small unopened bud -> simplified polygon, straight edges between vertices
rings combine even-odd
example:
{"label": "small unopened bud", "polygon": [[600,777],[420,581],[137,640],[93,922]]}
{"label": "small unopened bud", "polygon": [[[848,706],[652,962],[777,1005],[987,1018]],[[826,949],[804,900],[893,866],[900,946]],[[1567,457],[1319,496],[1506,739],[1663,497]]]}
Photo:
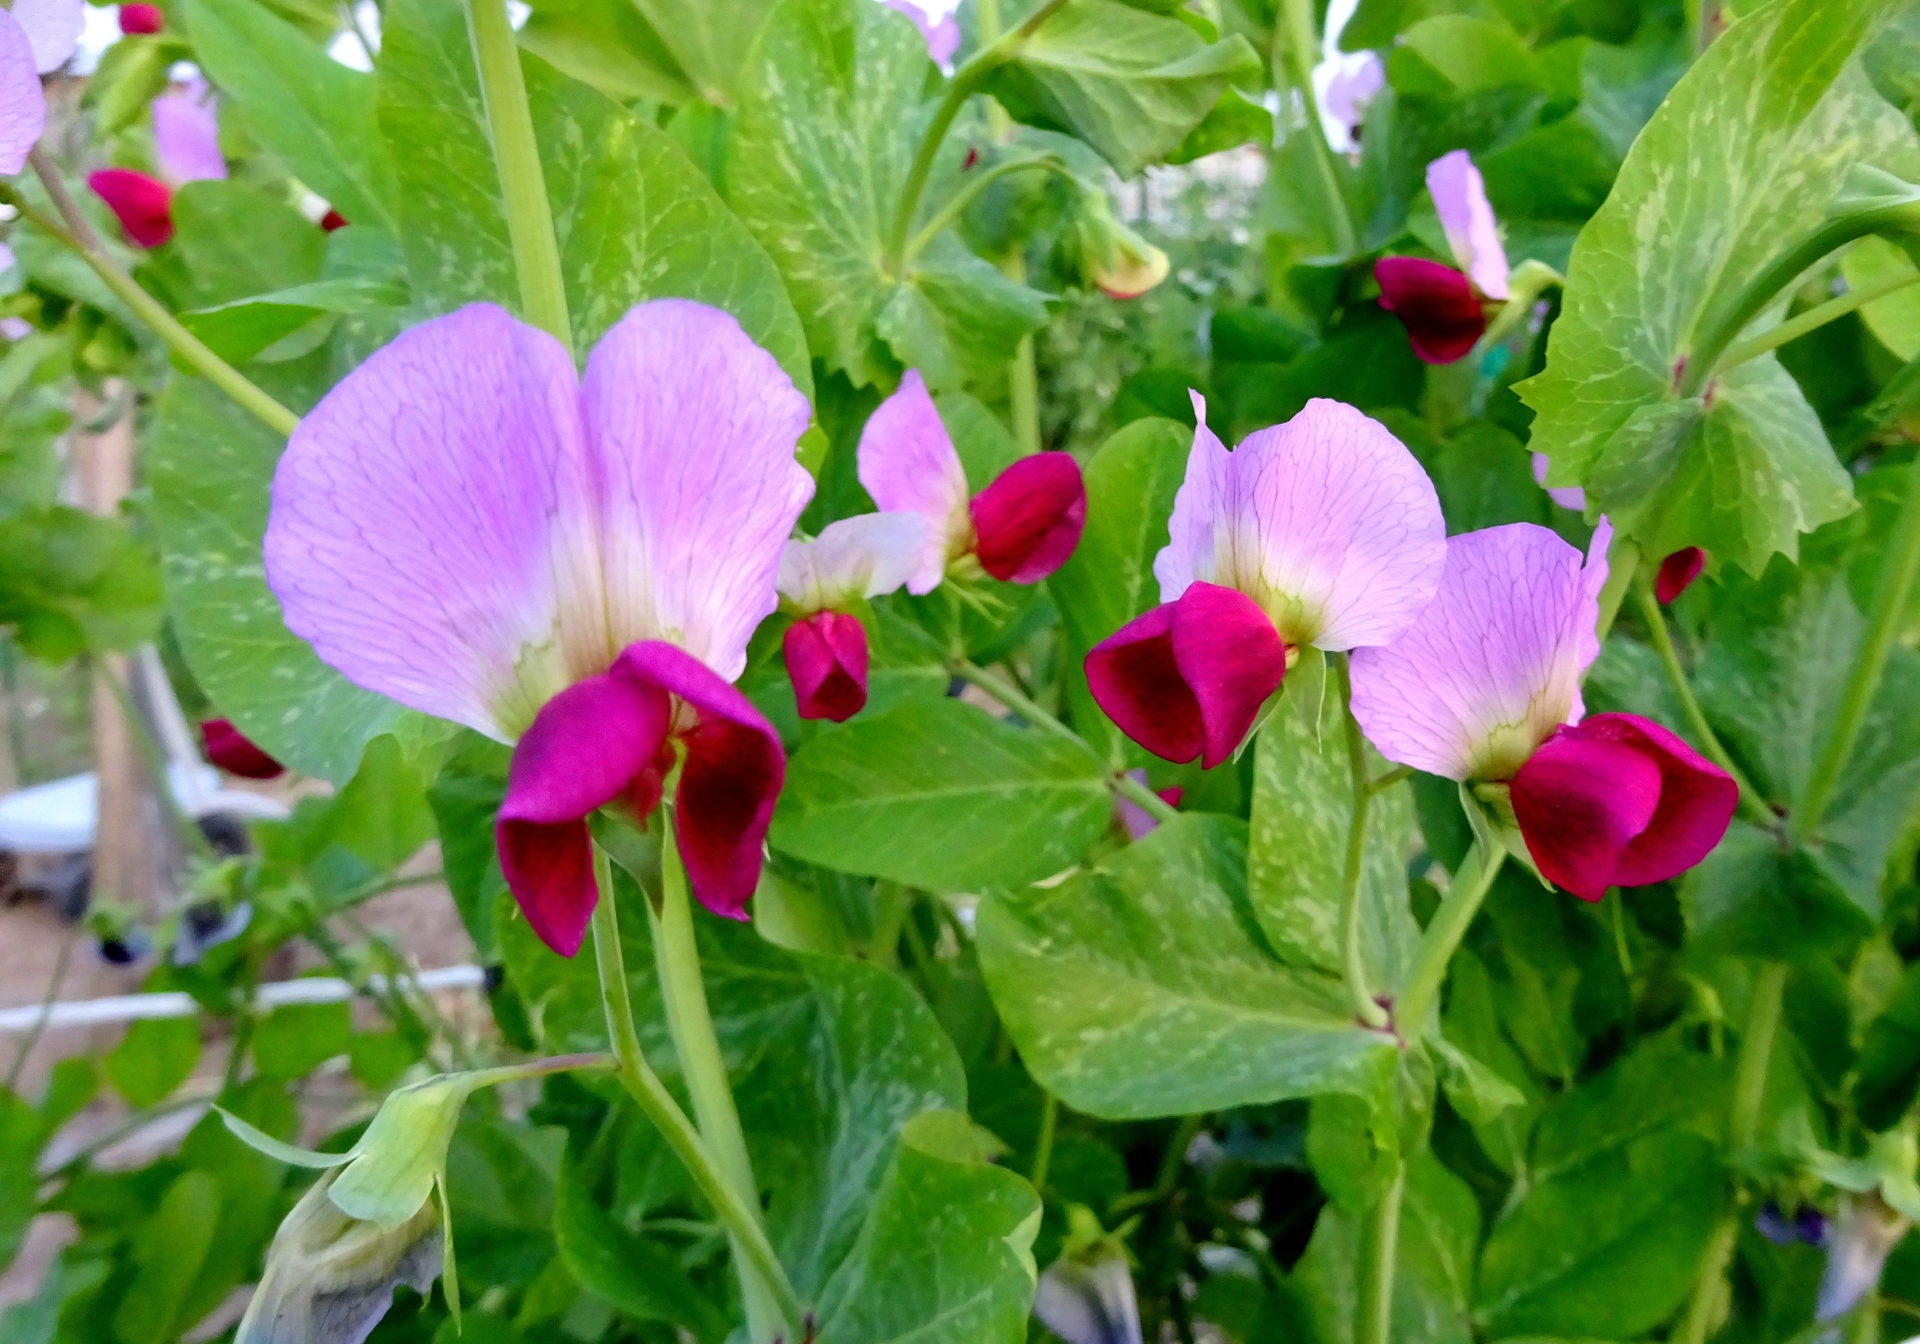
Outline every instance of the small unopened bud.
{"label": "small unopened bud", "polygon": [[1876,1193],[1846,1197],[1839,1214],[1830,1227],[1827,1260],[1818,1291],[1816,1319],[1825,1322],[1843,1316],[1878,1285],[1887,1256],[1911,1226],[1910,1220],[1887,1205]]}
{"label": "small unopened bud", "polygon": [[1169,275],[1170,265],[1167,255],[1130,228],[1114,219],[1104,190],[1089,189],[1082,192],[1081,203],[1068,237],[1077,251],[1077,263],[1083,276],[1108,296],[1117,299],[1133,299],[1158,285]]}
{"label": "small unopened bud", "polygon": [[1066,1344],[1142,1344],[1142,1332],[1128,1255],[1119,1233],[1106,1233],[1089,1210],[1073,1205],[1069,1210],[1070,1232],[1061,1255],[1038,1279],[1032,1314]]}

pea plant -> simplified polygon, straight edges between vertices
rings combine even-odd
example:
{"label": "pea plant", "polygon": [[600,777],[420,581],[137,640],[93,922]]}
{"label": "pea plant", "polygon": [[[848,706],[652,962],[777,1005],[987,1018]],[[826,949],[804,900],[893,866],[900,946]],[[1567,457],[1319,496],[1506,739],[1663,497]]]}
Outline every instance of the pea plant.
{"label": "pea plant", "polygon": [[[1920,1028],[1920,4],[1889,0],[968,0],[950,14],[898,0],[178,0],[118,7],[120,33],[85,79],[66,74],[84,16],[78,0],[16,0],[0,14],[0,195],[11,209],[0,386],[0,616],[25,654],[56,662],[161,640],[217,762],[330,782],[239,854],[189,853],[190,919],[113,933],[158,991],[186,989],[231,1042],[218,1090],[184,1094],[204,1023],[142,1023],[110,1055],[63,1060],[39,1097],[0,1090],[0,1258],[46,1213],[77,1227],[0,1341],[982,1343],[1868,1342],[1920,1333]],[[456,1030],[354,912],[432,838],[486,987],[490,1029]],[[55,502],[71,387],[131,399],[139,490],[120,519]],[[178,1149],[132,1169],[56,1142],[105,1079],[139,1118],[211,1102]],[[283,947],[315,950],[366,1002],[263,1011],[257,989]],[[359,1104],[308,1105],[314,1073],[345,1055]]]}

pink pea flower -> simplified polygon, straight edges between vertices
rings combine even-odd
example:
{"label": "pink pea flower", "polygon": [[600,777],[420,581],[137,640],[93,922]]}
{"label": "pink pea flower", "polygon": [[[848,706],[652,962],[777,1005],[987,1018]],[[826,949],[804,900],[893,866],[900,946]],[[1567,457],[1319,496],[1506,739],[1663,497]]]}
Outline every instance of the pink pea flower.
{"label": "pink pea flower", "polygon": [[1433,596],[1446,552],[1444,520],[1433,486],[1410,452],[1381,425],[1342,403],[1316,398],[1288,423],[1256,432],[1231,453],[1206,426],[1204,399],[1194,393],[1197,427],[1186,475],[1170,519],[1168,544],[1154,560],[1163,604],[1128,623],[1089,652],[1085,665],[1092,696],[1129,738],[1166,759],[1213,767],[1232,754],[1283,677],[1293,649],[1347,650],[1392,640]]}
{"label": "pink pea flower", "polygon": [[0,175],[12,177],[21,171],[45,127],[46,107],[30,38],[12,11],[0,11]]}
{"label": "pink pea flower", "polygon": [[151,35],[162,31],[164,24],[163,16],[157,5],[141,4],[121,4],[118,9],[118,26],[124,35]]}
{"label": "pink pea flower", "polygon": [[1724,835],[1738,796],[1733,780],[1664,728],[1629,713],[1584,717],[1579,678],[1600,650],[1595,630],[1611,529],[1603,518],[1586,557],[1544,527],[1518,523],[1454,537],[1447,544],[1444,572],[1435,598],[1393,643],[1354,654],[1352,712],[1369,739],[1390,760],[1455,780],[1506,783],[1521,836],[1542,875],[1582,899],[1596,901],[1612,885],[1641,885],[1672,877],[1699,862]]}
{"label": "pink pea flower", "polygon": [[85,23],[85,0],[13,0],[11,15],[27,36],[33,52],[37,73],[48,74],[58,70],[73,56]]}
{"label": "pink pea flower", "polygon": [[919,565],[905,585],[911,594],[925,594],[940,583],[952,562],[971,555],[988,575],[1003,582],[1032,584],[1052,574],[1071,554],[1083,530],[1087,497],[1075,459],[1063,452],[1041,452],[1016,460],[978,494],[969,498],[964,468],[918,371],[909,369],[896,392],[877,408],[864,427],[856,455],[860,481],[882,511],[916,513],[927,523]]}
{"label": "pink pea flower", "polygon": [[811,414],[805,397],[726,312],[669,298],[639,305],[606,332],[579,375],[561,344],[491,304],[474,304],[406,331],[340,382],[296,428],[276,470],[265,547],[265,569],[289,627],[354,684],[516,745],[495,832],[505,878],[535,932],[562,956],[576,952],[596,901],[587,817],[611,803],[645,819],[679,763],[675,830],[694,896],[718,915],[744,919],[785,763],[775,731],[734,686],[754,627],[774,609],[781,550],[813,488],[793,452]]}
{"label": "pink pea flower", "polygon": [[931,18],[926,10],[909,0],[881,0],[885,7],[902,14],[911,20],[919,30],[926,43],[930,59],[944,70],[950,67],[961,41],[961,32],[955,19],[950,12],[936,20]]}
{"label": "pink pea flower", "polygon": [[1687,547],[1666,556],[1658,569],[1655,586],[1656,599],[1663,605],[1672,603],[1687,589],[1703,570],[1706,558],[1703,549],[1696,547]]}
{"label": "pink pea flower", "polygon": [[223,771],[245,778],[270,781],[284,773],[284,767],[241,733],[228,719],[205,720],[200,726],[203,747],[208,760]]}
{"label": "pink pea flower", "polygon": [[156,155],[162,174],[176,187],[197,180],[225,180],[229,170],[218,143],[218,127],[211,90],[204,81],[197,79],[154,100],[151,109]]}
{"label": "pink pea flower", "polygon": [[1541,486],[1557,506],[1584,513],[1586,505],[1585,493],[1581,487],[1550,487],[1545,484],[1550,465],[1550,459],[1546,454],[1535,452],[1531,458],[1532,473],[1537,484]]}
{"label": "pink pea flower", "polygon": [[110,168],[92,172],[87,179],[89,187],[112,211],[130,241],[144,248],[158,247],[169,241],[175,232],[170,212],[172,191],[165,183],[138,171],[121,168]]}
{"label": "pink pea flower", "polygon": [[1509,268],[1480,173],[1465,150],[1457,150],[1429,163],[1426,175],[1429,190],[1458,270],[1419,258],[1389,257],[1375,263],[1375,278],[1381,289],[1380,306],[1396,315],[1406,328],[1416,355],[1428,364],[1450,364],[1467,354],[1487,328],[1483,300],[1507,300]]}
{"label": "pink pea flower", "polygon": [[1384,66],[1376,52],[1366,51],[1344,57],[1328,79],[1321,103],[1325,113],[1352,134],[1362,123],[1367,108],[1385,85],[1386,79]]}
{"label": "pink pea flower", "polygon": [[859,600],[899,590],[915,572],[924,549],[926,519],[911,513],[874,513],[833,522],[814,541],[788,540],[781,555],[777,586],[784,605],[798,617],[783,635],[783,652],[801,718],[843,722],[864,707],[867,697],[868,649],[864,625],[845,609]]}

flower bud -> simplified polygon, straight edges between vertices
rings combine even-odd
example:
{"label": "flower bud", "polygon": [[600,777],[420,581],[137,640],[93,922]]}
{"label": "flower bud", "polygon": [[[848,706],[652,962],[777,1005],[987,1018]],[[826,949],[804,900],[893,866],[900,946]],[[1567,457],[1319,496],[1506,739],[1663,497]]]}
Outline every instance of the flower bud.
{"label": "flower bud", "polygon": [[151,4],[136,3],[119,5],[118,22],[121,32],[126,35],[148,35],[160,32],[164,26],[163,16],[158,6]]}
{"label": "flower bud", "polygon": [[202,722],[200,729],[204,750],[209,761],[222,770],[246,778],[260,780],[273,779],[284,773],[284,767],[244,736],[227,719],[213,719]]}
{"label": "flower bud", "polygon": [[1864,1295],[1876,1289],[1888,1255],[1912,1225],[1909,1219],[1889,1206],[1875,1193],[1847,1197],[1832,1227],[1825,1269],[1819,1287],[1815,1320],[1830,1321],[1848,1313]]}
{"label": "flower bud", "polygon": [[1078,463],[1066,452],[1041,452],[1016,460],[969,502],[969,513],[975,534],[974,552],[982,569],[998,581],[1033,584],[1055,572],[1071,555],[1081,536],[1086,515],[1086,494]]}
{"label": "flower bud", "polygon": [[1676,600],[1703,571],[1706,553],[1697,547],[1688,547],[1668,555],[1659,566],[1655,587],[1656,598],[1663,606]]}
{"label": "flower bud", "polygon": [[134,170],[111,168],[93,172],[87,179],[89,188],[105,203],[119,221],[129,240],[143,248],[157,247],[170,240],[174,232],[170,212],[172,190],[159,180]]}
{"label": "flower bud", "polygon": [[864,707],[867,697],[868,647],[864,628],[855,616],[829,610],[817,612],[791,624],[783,637],[783,655],[793,685],[800,718],[843,722]]}
{"label": "flower bud", "polygon": [[1106,1233],[1089,1210],[1077,1205],[1069,1207],[1070,1232],[1060,1258],[1038,1277],[1033,1312],[1038,1320],[1067,1344],[1141,1344],[1142,1333],[1128,1255],[1119,1233]]}
{"label": "flower bud", "polygon": [[1082,191],[1080,208],[1068,233],[1068,244],[1075,249],[1080,272],[1108,297],[1125,300],[1137,297],[1161,283],[1169,275],[1170,263],[1165,253],[1113,218],[1105,191],[1096,189]]}

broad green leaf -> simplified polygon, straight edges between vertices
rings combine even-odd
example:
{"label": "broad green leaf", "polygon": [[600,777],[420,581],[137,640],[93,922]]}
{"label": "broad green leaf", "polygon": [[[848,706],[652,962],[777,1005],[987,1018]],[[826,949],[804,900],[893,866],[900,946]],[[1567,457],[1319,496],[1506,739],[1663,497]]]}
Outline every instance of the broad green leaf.
{"label": "broad green leaf", "polygon": [[348,1005],[343,1003],[281,1005],[265,1015],[256,1026],[252,1046],[255,1068],[258,1076],[288,1081],[300,1078],[325,1061],[348,1052],[351,1032]]}
{"label": "broad green leaf", "polygon": [[492,822],[504,797],[508,749],[475,733],[462,734],[427,794],[437,828],[446,881],[463,924],[483,965],[499,961],[494,915],[500,899],[508,890],[499,859]]}
{"label": "broad green leaf", "polygon": [[750,54],[776,0],[737,0],[724,4],[706,3],[702,0],[631,0],[703,99],[725,106],[744,96],[743,69],[751,80]]}
{"label": "broad green leaf", "polygon": [[1130,177],[1173,152],[1215,107],[1230,81],[1258,82],[1264,68],[1250,44],[1238,35],[1210,44],[1184,23],[1109,0],[1071,0],[1019,48],[1015,58],[991,74],[986,87],[1016,119],[1076,135],[1099,151],[1122,175]]}
{"label": "broad green leaf", "polygon": [[1395,88],[1403,93],[1474,94],[1509,85],[1527,85],[1545,89],[1548,79],[1537,58],[1508,23],[1464,14],[1436,15],[1413,25],[1402,34],[1389,59],[1388,74]]}
{"label": "broad green leaf", "polygon": [[986,885],[1011,885],[1051,876],[1075,863],[1110,826],[1112,807],[1104,766],[1084,748],[1040,729],[1015,727],[967,704],[945,699],[906,702],[885,714],[824,732],[793,755],[770,835],[775,848],[842,871],[863,873],[939,891],[969,890]]}
{"label": "broad green leaf", "polygon": [[[612,324],[638,303],[661,297],[689,298],[725,309],[775,358],[804,394],[813,390],[803,334],[774,267],[669,135],[584,85],[566,78],[535,56],[522,60],[566,282],[577,356],[582,357]],[[416,301],[435,314],[480,299],[518,307],[518,290],[481,95],[461,6],[422,0],[398,0],[386,10],[378,98],[380,129],[395,150],[398,179],[397,219]]]}
{"label": "broad green leaf", "polygon": [[194,1322],[180,1319],[195,1281],[213,1246],[221,1205],[219,1190],[214,1178],[204,1172],[188,1171],[172,1181],[154,1214],[136,1232],[131,1257],[136,1268],[134,1280],[113,1319],[114,1335],[121,1344],[164,1344]]}
{"label": "broad green leaf", "polygon": [[1859,310],[1861,318],[1878,340],[1903,361],[1920,354],[1920,271],[1907,253],[1892,242],[1873,235],[1858,241],[1842,258],[1842,268],[1849,289],[1856,292],[1880,286],[1905,283],[1909,286],[1868,303]]}
{"label": "broad green leaf", "polygon": [[628,1230],[594,1200],[575,1162],[564,1163],[555,1185],[553,1234],[562,1260],[581,1286],[601,1296],[629,1318],[683,1324],[703,1340],[720,1340],[727,1334],[727,1321],[710,1299],[700,1292],[675,1255],[656,1242]]}
{"label": "broad green leaf", "polygon": [[1870,1022],[1861,1043],[1857,1064],[1856,1098],[1864,1123],[1873,1129],[1894,1126],[1920,1093],[1920,966],[1905,973],[1884,1010]]}
{"label": "broad green leaf", "polygon": [[1667,1317],[1688,1297],[1725,1198],[1726,1184],[1713,1143],[1695,1134],[1663,1129],[1535,1185],[1497,1221],[1483,1251],[1474,1317],[1491,1338],[1519,1335],[1637,1337]]}
{"label": "broad green leaf", "polygon": [[102,1064],[109,1082],[131,1106],[140,1110],[163,1101],[190,1076],[201,1055],[200,1024],[196,1017],[136,1021]]}
{"label": "broad green leaf", "polygon": [[[1275,951],[1290,964],[1340,977],[1346,959],[1341,943],[1341,913],[1353,802],[1347,716],[1331,669],[1322,677],[1310,675],[1309,661],[1324,656],[1309,646],[1283,686],[1280,704],[1258,734],[1249,835],[1248,889],[1253,909]],[[1419,843],[1410,788],[1394,787],[1376,794],[1369,808],[1358,905],[1360,947],[1371,990],[1386,995],[1399,987],[1419,936],[1408,906],[1407,863]],[[1393,768],[1367,745],[1361,749],[1369,779]]]}
{"label": "broad green leaf", "polygon": [[47,1128],[40,1115],[13,1091],[0,1086],[0,1265],[10,1265],[36,1210],[39,1180],[37,1169],[40,1148]]}
{"label": "broad green leaf", "polygon": [[1273,955],[1254,920],[1245,885],[1247,843],[1244,825],[1228,818],[1189,813],[1060,884],[989,897],[978,913],[978,946],[982,967],[1007,1030],[1036,1079],[1076,1110],[1110,1119],[1181,1115],[1339,1090],[1379,1097],[1399,1054],[1391,1037],[1357,1027],[1344,987],[1331,976],[1285,966]]}
{"label": "broad green leaf", "polygon": [[686,75],[633,0],[538,0],[519,32],[519,44],[569,76],[579,79],[620,102],[647,97],[674,105],[691,102],[697,96]]}
{"label": "broad green leaf", "polygon": [[0,627],[11,627],[13,636],[27,653],[54,662],[63,662],[86,650],[129,649],[152,638],[159,618],[159,595],[154,559],[123,520],[97,517],[61,504],[0,518]]}
{"label": "broad green leaf", "polygon": [[902,367],[919,366],[932,387],[948,387],[1004,364],[1018,339],[1046,320],[1044,296],[1008,279],[945,233],[911,263],[904,283],[886,271],[884,261],[896,206],[925,116],[919,99],[928,65],[924,43],[906,17],[864,0],[782,0],[769,19],[747,76],[732,137],[731,163],[752,168],[729,173],[729,199],[777,264],[802,318],[811,350],[830,370],[844,369],[856,386],[891,381]]}
{"label": "broad green leaf", "polygon": [[1532,1153],[1536,1177],[1549,1177],[1605,1157],[1651,1133],[1671,1128],[1690,1129],[1707,1138],[1718,1138],[1732,1088],[1732,1060],[1688,1048],[1684,1034],[1677,1027],[1642,1041],[1634,1050],[1597,1075],[1547,1105],[1535,1127]]}
{"label": "broad green leaf", "polygon": [[176,247],[185,260],[196,307],[207,307],[308,283],[319,278],[327,250],[326,234],[289,205],[283,195],[236,180],[189,182],[174,195],[172,207]]}
{"label": "broad green leaf", "polygon": [[[1783,0],[1743,18],[1690,69],[1634,145],[1605,204],[1583,231],[1573,252],[1562,315],[1553,328],[1546,371],[1517,389],[1536,412],[1532,441],[1553,458],[1551,484],[1583,484],[1601,509],[1651,556],[1696,545],[1757,575],[1774,552],[1796,555],[1799,535],[1852,509],[1851,489],[1799,387],[1770,354],[1716,375],[1708,397],[1679,398],[1675,386],[1706,322],[1754,280],[1783,248],[1818,225],[1854,165],[1868,163],[1910,179],[1920,176],[1920,140],[1911,124],[1878,98],[1849,56],[1896,6],[1892,0]],[[1710,143],[1725,149],[1703,159],[1699,148]]]}
{"label": "broad green leaf", "polygon": [[185,10],[197,60],[211,81],[238,105],[249,133],[351,223],[392,227],[393,167],[374,119],[374,78],[330,59],[321,46],[296,27],[249,0],[188,0]]}
{"label": "broad green leaf", "polygon": [[410,295],[403,281],[371,277],[322,279],[180,315],[182,324],[223,358],[237,364],[270,354],[271,348],[304,330],[314,330],[331,315],[361,313],[406,306]]}

